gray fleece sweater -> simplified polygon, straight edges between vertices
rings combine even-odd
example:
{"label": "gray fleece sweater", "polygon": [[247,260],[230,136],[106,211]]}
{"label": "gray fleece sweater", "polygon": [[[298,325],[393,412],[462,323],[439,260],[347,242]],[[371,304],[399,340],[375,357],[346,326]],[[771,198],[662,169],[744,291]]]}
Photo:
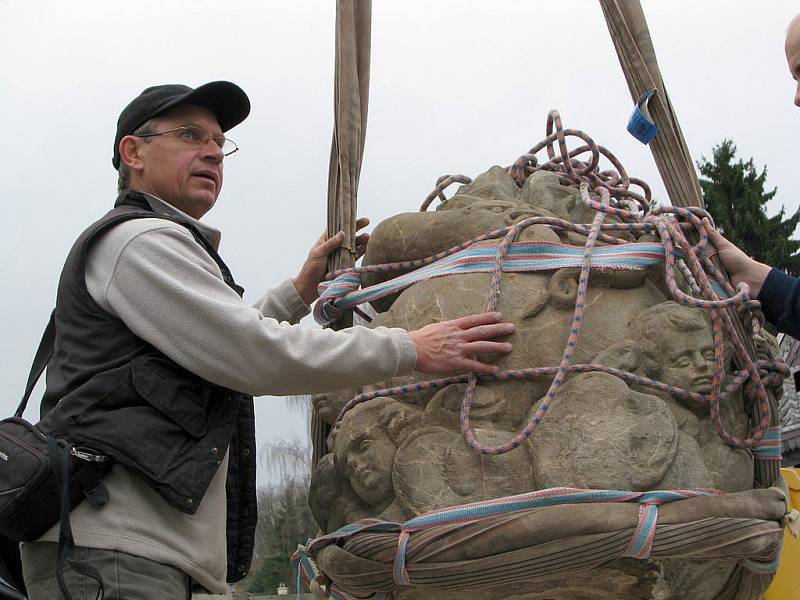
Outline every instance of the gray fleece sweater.
{"label": "gray fleece sweater", "polygon": [[[85,280],[91,297],[105,310],[122,319],[131,331],[180,365],[211,382],[256,396],[316,393],[372,383],[412,372],[416,357],[415,347],[407,332],[401,329],[355,327],[341,332],[298,326],[297,322],[309,312],[290,279],[268,292],[253,307],[245,303],[224,282],[219,268],[185,228],[163,219],[135,219],[118,225],[96,242],[88,257]],[[142,480],[118,464],[105,480],[111,501],[99,510],[83,502],[71,512],[71,521],[77,545],[123,551],[176,567],[190,575],[197,584],[214,593],[226,593],[225,481],[227,466],[227,454],[195,515],[187,515],[171,507]],[[176,209],[154,197],[148,197],[156,213],[178,213]],[[206,237],[217,247],[221,235],[215,230],[195,221]],[[49,530],[39,541],[58,541],[58,524]]]}

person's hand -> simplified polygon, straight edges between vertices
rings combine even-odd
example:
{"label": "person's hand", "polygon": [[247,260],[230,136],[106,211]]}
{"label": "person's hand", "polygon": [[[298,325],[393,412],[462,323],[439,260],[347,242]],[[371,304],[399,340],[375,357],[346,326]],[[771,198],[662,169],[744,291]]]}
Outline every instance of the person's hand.
{"label": "person's hand", "polygon": [[514,332],[514,323],[502,322],[503,317],[501,313],[491,312],[471,315],[448,321],[430,324],[409,333],[416,346],[417,356],[415,371],[431,374],[446,374],[457,372],[493,373],[498,371],[497,367],[472,357],[480,353],[506,354],[512,350],[511,343],[491,341],[492,339],[509,335]]}
{"label": "person's hand", "polygon": [[735,288],[741,282],[747,283],[750,290],[750,298],[755,299],[758,295],[763,284],[771,269],[768,265],[759,262],[751,258],[743,251],[728,240],[711,226],[707,219],[704,219],[710,240],[715,247],[721,264],[728,274]]}
{"label": "person's hand", "polygon": [[[304,302],[309,305],[318,298],[318,285],[324,278],[327,272],[328,256],[337,248],[341,246],[345,238],[344,232],[340,231],[329,239],[324,231],[312,247],[298,275],[293,278],[294,285]],[[363,233],[356,236],[356,261],[364,254],[369,238],[369,233]],[[362,217],[356,221],[356,232],[369,225],[369,218]]]}

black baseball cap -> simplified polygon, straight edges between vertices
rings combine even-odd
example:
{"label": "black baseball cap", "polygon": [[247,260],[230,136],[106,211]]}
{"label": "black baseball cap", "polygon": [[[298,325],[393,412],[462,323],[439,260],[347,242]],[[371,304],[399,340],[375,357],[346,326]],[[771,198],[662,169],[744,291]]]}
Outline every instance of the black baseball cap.
{"label": "black baseball cap", "polygon": [[119,116],[114,144],[112,163],[116,170],[120,166],[119,143],[124,136],[131,134],[144,123],[173,107],[183,104],[199,105],[214,113],[223,132],[227,131],[243,121],[250,113],[250,102],[246,94],[239,86],[227,81],[215,81],[193,88],[179,84],[160,85],[147,88],[124,108]]}

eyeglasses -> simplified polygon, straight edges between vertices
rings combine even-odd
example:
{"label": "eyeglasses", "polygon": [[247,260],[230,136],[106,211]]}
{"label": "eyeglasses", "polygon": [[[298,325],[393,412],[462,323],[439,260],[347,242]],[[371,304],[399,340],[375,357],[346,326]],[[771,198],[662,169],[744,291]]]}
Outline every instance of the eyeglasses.
{"label": "eyeglasses", "polygon": [[132,134],[136,137],[144,138],[153,137],[175,132],[183,142],[195,146],[203,146],[208,143],[209,139],[213,139],[214,143],[223,151],[225,157],[239,151],[238,145],[232,140],[221,134],[213,135],[203,128],[198,126],[189,125],[172,128],[159,132]]}

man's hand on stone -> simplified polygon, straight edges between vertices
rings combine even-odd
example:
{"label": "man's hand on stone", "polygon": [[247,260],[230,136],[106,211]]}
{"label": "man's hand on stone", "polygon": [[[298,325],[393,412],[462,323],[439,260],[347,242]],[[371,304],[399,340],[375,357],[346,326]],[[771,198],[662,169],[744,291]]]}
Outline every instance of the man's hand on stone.
{"label": "man's hand on stone", "polygon": [[730,277],[734,287],[743,282],[748,284],[750,299],[756,299],[765,280],[770,271],[771,267],[753,259],[714,229],[706,219],[706,225],[710,240],[715,247],[721,264]]}
{"label": "man's hand on stone", "polygon": [[[328,255],[343,244],[345,233],[341,231],[329,238],[324,231],[312,247],[299,273],[293,280],[294,285],[304,302],[309,305],[318,298],[318,285],[324,278],[327,272]],[[369,233],[362,233],[356,236],[356,261],[364,254],[369,238]],[[356,221],[356,232],[369,225],[369,218],[362,217]]]}
{"label": "man's hand on stone", "polygon": [[502,322],[503,317],[501,313],[494,312],[471,315],[448,321],[430,324],[409,333],[416,346],[417,356],[415,371],[431,374],[447,374],[457,372],[495,373],[499,369],[494,365],[483,362],[474,357],[478,354],[506,354],[512,350],[512,344],[505,342],[490,341],[496,338],[510,335],[515,329],[513,323]]}

